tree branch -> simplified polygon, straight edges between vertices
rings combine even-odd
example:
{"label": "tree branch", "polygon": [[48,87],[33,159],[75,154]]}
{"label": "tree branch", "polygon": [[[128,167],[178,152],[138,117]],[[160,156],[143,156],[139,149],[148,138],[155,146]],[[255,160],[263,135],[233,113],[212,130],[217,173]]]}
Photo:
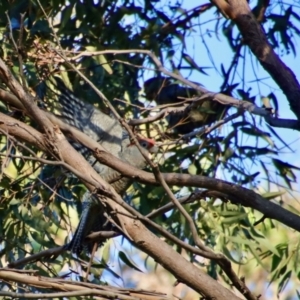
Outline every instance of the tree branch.
{"label": "tree branch", "polygon": [[[138,220],[125,216],[119,215],[120,224],[126,234],[140,249],[148,254],[173,274],[179,280],[192,288],[205,297],[219,299],[240,299],[231,292],[225,288],[212,278],[185,259],[172,248],[152,233]],[[129,214],[121,205],[116,202],[122,203],[122,199],[99,175],[89,164],[66,140],[60,131],[55,132],[55,144],[63,161],[75,169],[80,173],[87,178],[96,184],[84,183],[92,193],[97,188],[104,195],[109,198],[105,199],[113,210]],[[2,121],[0,127],[12,134],[14,133],[16,137],[20,136],[24,138],[29,137],[29,141],[36,145],[39,144],[43,150],[49,152],[44,143],[39,141],[39,139],[27,133],[23,126],[18,134],[19,127],[14,126],[9,127]],[[6,83],[9,79],[15,83],[8,85],[14,87],[16,80],[12,77],[6,79],[6,73],[0,72],[0,77],[4,77]],[[36,106],[32,111],[36,112],[37,108]]]}
{"label": "tree branch", "polygon": [[275,52],[268,41],[263,28],[257,21],[252,13],[250,8],[246,0],[211,0],[220,10],[222,14],[234,21],[238,27],[243,37],[243,41],[250,49],[259,61],[262,67],[267,71],[282,90],[287,97],[292,110],[295,114],[298,120],[300,120],[300,86],[295,75],[290,68],[286,66]]}
{"label": "tree branch", "polygon": [[96,296],[100,296],[105,299],[111,299],[134,300],[143,299],[147,300],[166,299],[165,294],[144,291],[140,290],[117,288],[99,285],[80,282],[72,282],[72,281],[59,278],[50,278],[37,275],[31,275],[18,272],[18,270],[10,270],[1,268],[0,271],[0,278],[3,281],[11,281],[28,285],[36,288],[63,291],[62,293],[37,294],[35,293],[16,293],[0,291],[0,296],[20,297],[28,299],[39,299],[57,297],[86,296],[91,295]]}

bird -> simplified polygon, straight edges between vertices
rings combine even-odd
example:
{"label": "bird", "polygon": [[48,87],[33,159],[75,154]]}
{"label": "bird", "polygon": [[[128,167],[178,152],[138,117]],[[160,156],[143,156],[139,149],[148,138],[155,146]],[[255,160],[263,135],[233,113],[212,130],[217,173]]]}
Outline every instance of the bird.
{"label": "bird", "polygon": [[[54,79],[55,92],[58,96],[58,100],[60,108],[60,119],[67,124],[75,127],[99,143],[106,151],[127,163],[137,168],[142,169],[146,167],[147,163],[144,157],[136,145],[131,141],[127,132],[122,127],[118,120],[111,116],[104,113],[93,105],[82,100],[75,96],[73,92],[67,88],[60,78],[56,77]],[[91,252],[94,243],[84,241],[89,233],[101,230],[109,230],[111,225],[104,215],[104,206],[88,191],[82,196],[83,209],[79,223],[71,241],[67,246],[67,249],[74,253],[79,254],[84,250]],[[93,152],[89,149],[77,142],[71,141],[74,148],[82,154],[103,179],[111,184],[118,194],[123,195],[132,183],[133,179],[120,176],[120,173],[109,167],[98,162],[93,155]],[[137,140],[142,148],[144,155],[148,156],[152,153],[156,153],[158,149],[153,139],[137,136]]]}
{"label": "bird", "polygon": [[[205,100],[200,102],[198,106],[190,108],[189,106],[183,111],[179,113],[172,113],[168,118],[169,127],[177,134],[185,134],[189,133],[195,129],[212,123],[217,120],[226,113],[227,107],[215,101]],[[144,84],[144,92],[147,100],[155,100],[158,105],[173,104],[183,102],[185,98],[191,98],[195,96],[201,96],[201,92],[191,88],[184,87],[172,82],[170,78],[162,76],[159,76],[148,79]]]}

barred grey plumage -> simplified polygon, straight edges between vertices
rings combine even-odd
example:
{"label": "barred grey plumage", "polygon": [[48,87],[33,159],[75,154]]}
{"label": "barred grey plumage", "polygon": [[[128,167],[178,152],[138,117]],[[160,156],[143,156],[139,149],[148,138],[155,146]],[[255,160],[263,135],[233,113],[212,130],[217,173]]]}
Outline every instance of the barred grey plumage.
{"label": "barred grey plumage", "polygon": [[[146,167],[146,162],[143,156],[135,145],[131,143],[127,134],[116,119],[105,114],[91,104],[83,102],[74,95],[60,80],[56,80],[56,85],[59,92],[59,100],[61,107],[61,118],[64,122],[77,128],[89,136],[103,146],[103,148],[113,155],[126,162],[136,167],[141,169]],[[68,245],[68,249],[75,253],[79,254],[84,247],[90,252],[93,246],[84,242],[85,237],[90,233],[94,231],[105,230],[109,230],[109,224],[107,224],[107,220],[104,216],[104,207],[97,201],[93,197],[88,191],[83,195],[83,210],[79,224],[72,240]],[[111,182],[117,193],[123,195],[128,188],[132,184],[132,179],[123,177],[116,171],[96,161],[91,151],[78,143],[72,142],[73,146],[82,154],[105,181]],[[156,152],[157,150],[153,140],[144,138],[139,138],[140,143],[147,155],[151,152]]]}
{"label": "barred grey plumage", "polygon": [[[83,208],[79,223],[77,227],[71,242],[67,245],[67,249],[72,251],[73,253],[80,254],[84,250],[90,254],[93,248],[93,243],[84,241],[85,237],[92,232],[101,231],[111,230],[112,226],[111,224],[104,215],[105,211],[101,204],[97,203],[97,199],[94,198],[88,190],[82,197],[82,202]],[[98,242],[98,246],[102,246],[105,240]]]}

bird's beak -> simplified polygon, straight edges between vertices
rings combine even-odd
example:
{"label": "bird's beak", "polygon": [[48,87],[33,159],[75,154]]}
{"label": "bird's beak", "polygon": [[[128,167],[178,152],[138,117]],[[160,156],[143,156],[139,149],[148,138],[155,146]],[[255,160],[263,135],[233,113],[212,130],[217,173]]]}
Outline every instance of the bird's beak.
{"label": "bird's beak", "polygon": [[154,145],[147,150],[152,154],[154,154],[158,152],[159,148],[158,146]]}

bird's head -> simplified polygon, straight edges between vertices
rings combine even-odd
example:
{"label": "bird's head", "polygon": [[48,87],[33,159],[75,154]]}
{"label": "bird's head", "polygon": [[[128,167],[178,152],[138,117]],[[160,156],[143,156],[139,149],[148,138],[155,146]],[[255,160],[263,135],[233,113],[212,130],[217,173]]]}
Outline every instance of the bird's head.
{"label": "bird's head", "polygon": [[[121,154],[123,158],[124,159],[131,164],[139,168],[143,168],[146,166],[146,162],[142,154],[138,148],[137,149],[136,144],[128,139],[124,140],[123,141],[122,154]],[[139,143],[142,148],[144,154],[150,158],[151,158],[151,154],[155,153],[158,151],[158,147],[156,145],[154,140],[140,136],[136,136]]]}
{"label": "bird's head", "polygon": [[141,147],[151,153],[156,153],[158,152],[158,148],[155,142],[156,141],[152,139],[139,136],[138,135],[137,139]]}

